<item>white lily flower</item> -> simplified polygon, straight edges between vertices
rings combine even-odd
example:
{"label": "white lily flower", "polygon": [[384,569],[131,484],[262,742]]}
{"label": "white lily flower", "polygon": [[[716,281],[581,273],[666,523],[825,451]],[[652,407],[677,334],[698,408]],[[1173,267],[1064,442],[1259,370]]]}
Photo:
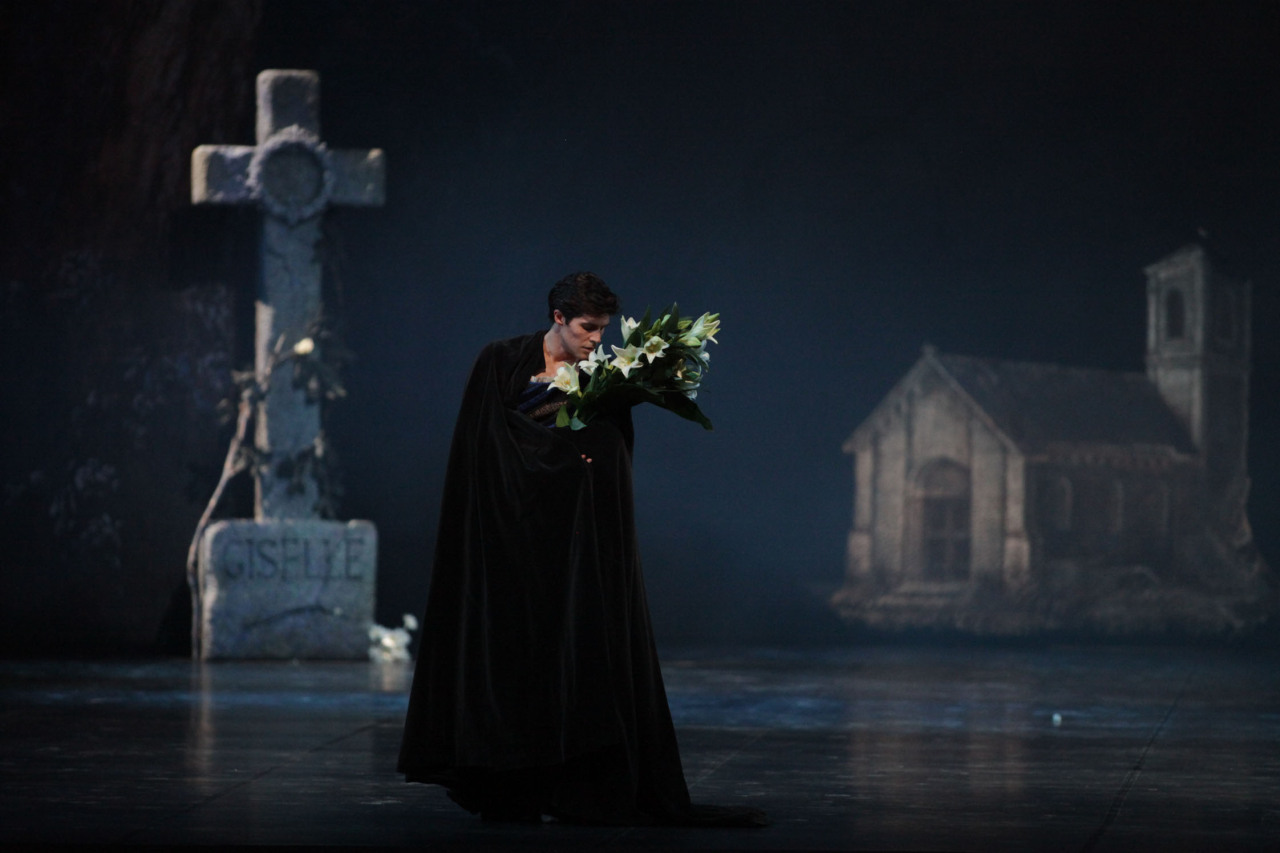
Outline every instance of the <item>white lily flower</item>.
{"label": "white lily flower", "polygon": [[639,360],[643,351],[637,346],[631,345],[624,348],[620,348],[616,346],[611,347],[615,355],[611,363],[613,367],[619,369],[625,377],[629,376],[629,371],[639,365]]}
{"label": "white lily flower", "polygon": [[623,317],[620,322],[621,330],[624,343],[629,338],[631,334],[639,325],[638,321],[633,318]]}
{"label": "white lily flower", "polygon": [[669,346],[668,342],[659,336],[655,335],[647,340],[643,346],[643,354],[648,360],[651,364],[657,358],[663,357],[665,351]]}
{"label": "white lily flower", "polygon": [[315,348],[314,340],[310,337],[304,337],[297,342],[293,348],[293,353],[298,356],[304,357],[313,353]]}
{"label": "white lily flower", "polygon": [[609,357],[603,348],[597,348],[591,352],[588,358],[578,362],[577,368],[589,375],[593,375],[596,369],[609,361]]}
{"label": "white lily flower", "polygon": [[695,337],[699,342],[707,340],[718,343],[715,337],[719,330],[719,314],[703,313],[693,324],[687,335]]}
{"label": "white lily flower", "polygon": [[572,396],[581,396],[577,366],[570,364],[562,364],[552,379],[551,385]]}

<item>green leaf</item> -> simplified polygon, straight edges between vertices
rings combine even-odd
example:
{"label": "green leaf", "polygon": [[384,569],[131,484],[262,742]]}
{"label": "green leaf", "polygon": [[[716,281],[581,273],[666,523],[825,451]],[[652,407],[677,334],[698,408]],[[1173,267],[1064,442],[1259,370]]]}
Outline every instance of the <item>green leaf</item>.
{"label": "green leaf", "polygon": [[713,429],[712,423],[701,411],[695,402],[679,392],[669,392],[663,395],[663,401],[660,405],[677,415],[681,417],[698,423],[708,430]]}
{"label": "green leaf", "polygon": [[664,314],[668,317],[662,328],[662,332],[669,336],[678,330],[679,321],[678,304],[673,302]]}
{"label": "green leaf", "polygon": [[647,307],[644,315],[630,335],[624,342],[624,346],[636,345],[640,345],[644,339],[645,335],[651,324],[651,309]]}

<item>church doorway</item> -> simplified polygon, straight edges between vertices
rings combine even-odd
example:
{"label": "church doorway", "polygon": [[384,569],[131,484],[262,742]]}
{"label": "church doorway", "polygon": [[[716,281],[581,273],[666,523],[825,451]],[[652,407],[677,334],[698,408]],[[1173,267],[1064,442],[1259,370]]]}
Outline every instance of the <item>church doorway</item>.
{"label": "church doorway", "polygon": [[938,583],[967,581],[970,576],[970,542],[971,534],[969,474],[966,468],[950,460],[936,459],[921,468],[916,480],[921,540],[921,575],[923,580]]}
{"label": "church doorway", "polygon": [[924,575],[927,580],[941,582],[968,580],[969,575],[969,505],[967,499],[952,497],[931,497],[924,500]]}

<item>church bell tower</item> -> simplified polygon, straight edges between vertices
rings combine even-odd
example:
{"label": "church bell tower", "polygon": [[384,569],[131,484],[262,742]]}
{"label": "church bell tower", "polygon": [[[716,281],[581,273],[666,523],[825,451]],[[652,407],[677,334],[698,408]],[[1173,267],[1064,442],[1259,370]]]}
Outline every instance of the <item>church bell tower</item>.
{"label": "church bell tower", "polygon": [[1251,284],[1233,280],[1215,270],[1210,257],[1203,247],[1194,243],[1147,267],[1148,330],[1146,356],[1147,375],[1183,423],[1203,460],[1210,494],[1217,494],[1247,474],[1246,456],[1251,339]]}

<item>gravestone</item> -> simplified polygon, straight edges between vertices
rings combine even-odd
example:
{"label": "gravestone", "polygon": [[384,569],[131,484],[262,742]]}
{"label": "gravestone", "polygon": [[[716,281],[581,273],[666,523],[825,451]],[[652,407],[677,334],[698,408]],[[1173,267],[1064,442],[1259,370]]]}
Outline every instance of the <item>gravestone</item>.
{"label": "gravestone", "polygon": [[375,525],[368,521],[339,522],[322,520],[287,519],[283,520],[231,520],[212,523],[201,540],[199,558],[201,659],[279,658],[367,659],[370,642],[368,633],[373,617],[377,538]]}
{"label": "gravestone", "polygon": [[321,316],[321,263],[317,251],[324,211],[331,205],[379,206],[384,202],[384,159],[381,150],[330,150],[320,139],[318,73],[299,70],[265,70],[257,78],[256,146],[201,145],[192,154],[192,200],[194,204],[257,204],[262,211],[261,274],[256,304],[255,373],[265,392],[255,412],[255,518],[210,524],[199,543],[195,653],[201,658],[366,658],[375,592],[377,531],[371,521],[322,521],[317,515],[318,486],[305,467],[323,452],[319,401],[309,399],[305,387],[295,387],[287,358],[320,357],[310,338]]}

